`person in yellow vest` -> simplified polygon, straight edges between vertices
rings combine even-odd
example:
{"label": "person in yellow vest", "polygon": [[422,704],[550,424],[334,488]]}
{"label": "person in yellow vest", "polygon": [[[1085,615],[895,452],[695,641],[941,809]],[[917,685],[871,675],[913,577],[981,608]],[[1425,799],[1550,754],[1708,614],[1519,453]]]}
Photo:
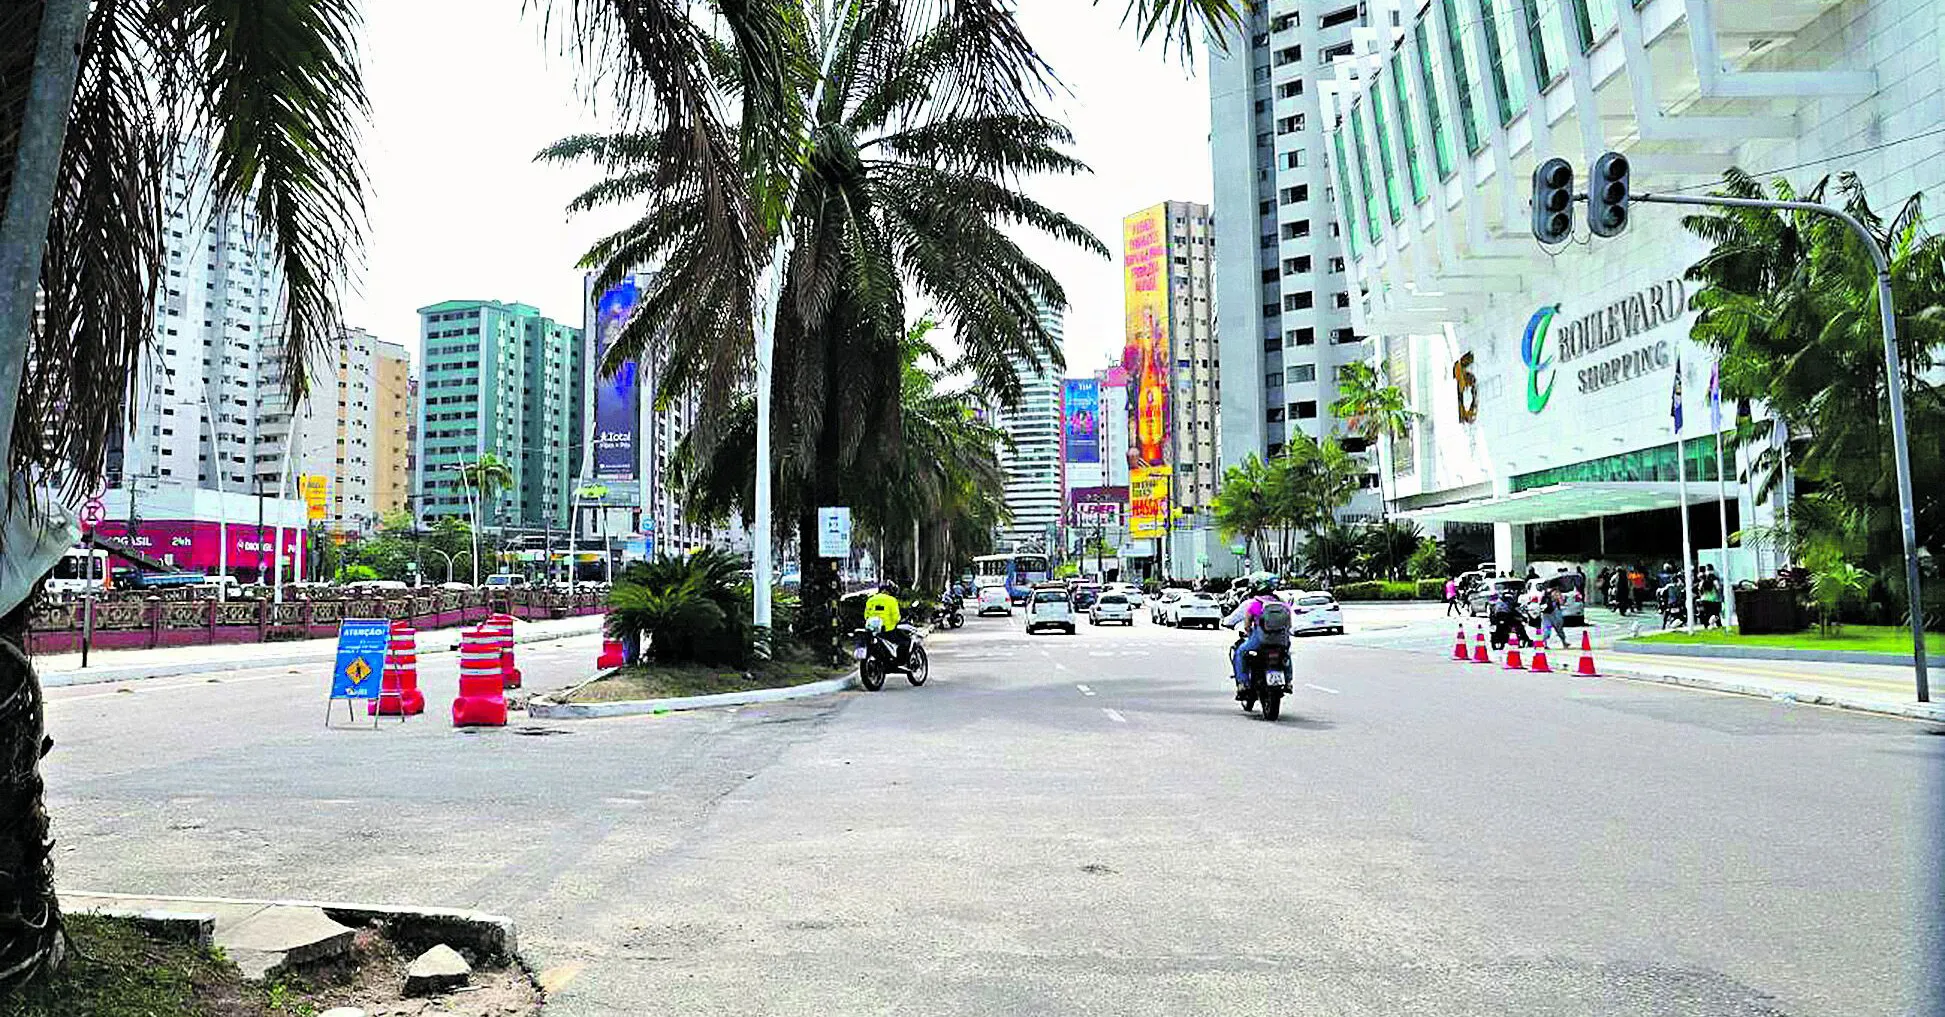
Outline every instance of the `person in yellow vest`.
{"label": "person in yellow vest", "polygon": [[909,636],[900,629],[901,612],[898,599],[899,587],[895,582],[887,581],[866,601],[864,613],[867,624],[872,617],[882,620],[884,637],[898,654],[898,660],[902,663],[908,654]]}

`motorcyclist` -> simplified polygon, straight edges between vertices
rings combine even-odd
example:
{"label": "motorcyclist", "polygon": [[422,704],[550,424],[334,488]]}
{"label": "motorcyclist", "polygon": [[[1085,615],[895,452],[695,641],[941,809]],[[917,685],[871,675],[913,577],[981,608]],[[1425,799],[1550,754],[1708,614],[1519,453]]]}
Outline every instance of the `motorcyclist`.
{"label": "motorcyclist", "polygon": [[1494,651],[1503,648],[1512,636],[1516,635],[1521,646],[1531,642],[1520,611],[1518,595],[1512,587],[1501,590],[1490,600],[1488,610],[1492,628],[1491,644]]}
{"label": "motorcyclist", "polygon": [[[1222,622],[1223,626],[1237,629],[1241,637],[1232,649],[1232,673],[1237,686],[1236,696],[1239,701],[1244,698],[1249,681],[1245,663],[1247,653],[1263,646],[1268,638],[1262,628],[1261,621],[1266,603],[1278,601],[1271,583],[1263,582],[1255,585],[1250,597],[1242,602]],[[1288,641],[1287,627],[1281,638]]]}
{"label": "motorcyclist", "polygon": [[865,605],[864,616],[867,622],[874,617],[880,619],[883,626],[883,636],[896,653],[896,659],[902,663],[909,653],[909,635],[900,628],[901,612],[898,599],[900,588],[896,582],[887,580],[879,586],[878,591],[868,598]]}

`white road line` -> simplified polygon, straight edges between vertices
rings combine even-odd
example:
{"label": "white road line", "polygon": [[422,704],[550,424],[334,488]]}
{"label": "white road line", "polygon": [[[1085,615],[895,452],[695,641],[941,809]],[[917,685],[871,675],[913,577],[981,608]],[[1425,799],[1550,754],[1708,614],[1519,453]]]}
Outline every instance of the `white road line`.
{"label": "white road line", "polygon": [[1093,697],[1095,693],[1087,684],[1077,684],[1076,687],[1083,696]]}
{"label": "white road line", "polygon": [[1310,683],[1305,683],[1305,687],[1318,691],[1334,695],[1342,694],[1337,690]]}
{"label": "white road line", "polygon": [[1053,665],[1056,670],[1063,671],[1069,670],[1065,665],[1057,662]]}
{"label": "white road line", "polygon": [[1126,718],[1119,712],[1111,708],[1103,708],[1104,713],[1113,721],[1119,723],[1127,723]]}
{"label": "white road line", "polygon": [[287,673],[239,678],[226,678],[219,682],[211,682],[207,680],[165,685],[154,685],[139,681],[134,684],[113,691],[68,697],[47,697],[45,701],[48,705],[113,697],[140,692],[155,692],[204,687],[213,684],[234,685],[289,677]]}

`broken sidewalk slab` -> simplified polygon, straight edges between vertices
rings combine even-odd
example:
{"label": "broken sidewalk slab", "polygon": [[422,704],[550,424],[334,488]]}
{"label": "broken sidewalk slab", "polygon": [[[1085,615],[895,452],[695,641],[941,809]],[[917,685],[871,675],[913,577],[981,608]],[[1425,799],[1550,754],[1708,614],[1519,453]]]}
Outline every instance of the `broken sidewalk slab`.
{"label": "broken sidewalk slab", "polygon": [[405,996],[420,996],[436,994],[466,984],[471,976],[471,967],[461,955],[448,946],[440,944],[427,950],[412,961],[408,969],[403,991]]}
{"label": "broken sidewalk slab", "polygon": [[214,941],[238,966],[247,980],[261,980],[272,973],[301,967],[344,955],[352,946],[356,930],[333,921],[320,908],[276,905],[268,907],[226,929],[219,925]]}

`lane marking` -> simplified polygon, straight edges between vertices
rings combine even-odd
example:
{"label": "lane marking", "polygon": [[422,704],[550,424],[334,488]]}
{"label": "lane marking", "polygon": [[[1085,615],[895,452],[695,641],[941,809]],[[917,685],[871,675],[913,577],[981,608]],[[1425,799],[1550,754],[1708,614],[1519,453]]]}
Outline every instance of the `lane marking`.
{"label": "lane marking", "polygon": [[1065,665],[1057,662],[1053,665],[1055,669],[1061,671],[1066,671],[1070,669]]}
{"label": "lane marking", "polygon": [[1340,695],[1341,691],[1310,683],[1305,683],[1305,687],[1311,689],[1333,695]]}
{"label": "lane marking", "polygon": [[[204,688],[213,683],[205,680],[178,684],[156,685],[139,680],[133,684],[107,692],[55,698],[51,696],[45,698],[45,702],[50,705],[116,697],[137,692],[158,692],[194,688]],[[289,675],[283,673],[253,677],[223,679],[222,684],[233,685],[285,678]]]}
{"label": "lane marking", "polygon": [[1104,713],[1113,721],[1119,723],[1127,723],[1126,718],[1116,710],[1109,708],[1103,708]]}
{"label": "lane marking", "polygon": [[1096,694],[1088,685],[1082,684],[1077,684],[1076,688],[1080,691],[1083,696],[1091,697]]}

